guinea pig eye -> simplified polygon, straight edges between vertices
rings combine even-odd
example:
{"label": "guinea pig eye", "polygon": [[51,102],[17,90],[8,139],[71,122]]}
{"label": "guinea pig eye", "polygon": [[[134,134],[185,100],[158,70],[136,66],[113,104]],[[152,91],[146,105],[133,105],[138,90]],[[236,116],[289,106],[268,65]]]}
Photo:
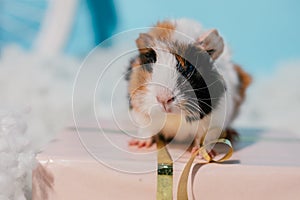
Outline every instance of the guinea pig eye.
{"label": "guinea pig eye", "polygon": [[194,71],[194,66],[188,62],[186,62],[186,66],[184,75],[185,77],[190,78]]}
{"label": "guinea pig eye", "polygon": [[186,70],[187,73],[192,73],[194,69],[193,65],[189,63],[187,63]]}
{"label": "guinea pig eye", "polygon": [[191,76],[194,70],[194,66],[192,64],[185,60],[184,62],[184,66],[182,66],[182,65],[178,60],[177,65],[177,70],[184,76],[188,78]]}
{"label": "guinea pig eye", "polygon": [[195,68],[192,64],[180,56],[178,55],[174,55],[176,56],[177,64],[177,68],[178,72],[179,72],[184,76],[188,78],[190,77],[193,72]]}

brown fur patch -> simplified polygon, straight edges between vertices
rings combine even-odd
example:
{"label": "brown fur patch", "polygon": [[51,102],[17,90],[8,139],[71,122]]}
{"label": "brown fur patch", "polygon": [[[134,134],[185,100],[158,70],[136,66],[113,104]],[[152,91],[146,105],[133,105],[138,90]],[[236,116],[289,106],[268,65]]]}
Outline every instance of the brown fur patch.
{"label": "brown fur patch", "polygon": [[153,41],[152,35],[151,37],[148,33],[141,33],[137,39],[136,40],[136,44],[141,54],[142,53],[146,53],[149,49],[150,48],[153,46],[154,46]]}
{"label": "brown fur patch", "polygon": [[144,85],[150,77],[150,73],[145,70],[144,70],[140,68],[135,67],[134,69],[133,67],[133,73],[132,71],[131,78],[129,84],[129,90],[130,94],[134,94],[136,92],[140,90],[144,90]]}
{"label": "brown fur patch", "polygon": [[186,65],[184,59],[180,56],[176,54],[176,56],[175,54],[176,58],[180,64],[184,69],[185,71],[186,69]]}
{"label": "brown fur patch", "polygon": [[146,92],[146,86],[144,85],[149,79],[151,75],[148,71],[142,69],[138,58],[130,65],[132,66],[131,70],[132,70],[130,77],[128,88],[129,90],[129,94],[131,99],[132,107],[137,111],[138,111],[141,103],[139,99],[135,97],[140,93],[142,93]]}
{"label": "brown fur patch", "polygon": [[[231,120],[232,121],[235,119],[239,112],[240,105],[242,104],[245,99],[246,95],[246,91],[249,85],[251,84],[252,80],[251,76],[242,69],[240,65],[234,64],[235,71],[236,71],[238,76],[239,82],[238,88],[239,96],[240,98],[236,100],[235,104],[234,113]],[[237,136],[232,136],[234,138]],[[229,132],[229,135],[230,135],[231,132]],[[235,135],[237,135],[236,133]]]}
{"label": "brown fur patch", "polygon": [[239,88],[239,92],[242,102],[244,99],[246,94],[246,90],[251,83],[252,81],[252,77],[242,69],[239,65],[235,64],[234,67],[238,75],[238,76],[240,83]]}
{"label": "brown fur patch", "polygon": [[172,33],[175,29],[175,26],[171,23],[167,21],[162,21],[164,22],[158,22],[154,28],[153,28],[149,31],[149,35],[156,39],[166,41],[164,40],[169,40]]}
{"label": "brown fur patch", "polygon": [[136,38],[136,43],[138,48],[141,53],[146,53],[149,49],[155,45],[153,43],[154,39],[163,41],[170,40],[171,35],[174,30],[175,30],[175,26],[169,22],[167,21],[163,21],[165,22],[159,22],[147,33],[141,33],[137,39]]}

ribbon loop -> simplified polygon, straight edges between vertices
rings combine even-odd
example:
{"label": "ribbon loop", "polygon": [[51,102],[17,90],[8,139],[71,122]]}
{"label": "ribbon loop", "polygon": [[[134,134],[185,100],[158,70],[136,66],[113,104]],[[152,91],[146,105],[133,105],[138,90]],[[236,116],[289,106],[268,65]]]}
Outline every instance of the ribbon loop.
{"label": "ribbon loop", "polygon": [[[217,162],[219,163],[229,159],[232,155],[233,151],[233,148],[230,141],[226,139],[222,138],[217,140],[209,142],[200,148],[195,152],[194,152],[189,160],[185,166],[180,178],[178,185],[177,195],[177,199],[184,200],[188,200],[188,193],[187,189],[188,181],[189,174],[192,167],[192,165],[197,155],[200,154],[205,160],[206,161],[200,164],[206,164],[210,162]],[[211,151],[212,152],[217,155],[212,155]],[[209,153],[207,149],[211,149]],[[207,148],[211,146],[214,146],[211,148]]]}
{"label": "ribbon loop", "polygon": [[[200,163],[202,165],[206,164],[210,162],[215,162],[219,163],[229,159],[232,156],[233,150],[231,143],[228,139],[222,138],[208,142],[200,147],[198,150],[193,153],[188,161],[185,166],[181,175],[178,185],[177,195],[177,199],[182,200],[188,200],[188,193],[187,189],[189,174],[193,163],[198,154],[203,157],[205,161]],[[158,152],[157,157],[158,161],[157,180],[157,200],[168,200],[173,198],[173,162],[171,157],[166,147],[164,142],[161,138],[157,137],[156,139]],[[204,143],[202,140],[202,144]]]}

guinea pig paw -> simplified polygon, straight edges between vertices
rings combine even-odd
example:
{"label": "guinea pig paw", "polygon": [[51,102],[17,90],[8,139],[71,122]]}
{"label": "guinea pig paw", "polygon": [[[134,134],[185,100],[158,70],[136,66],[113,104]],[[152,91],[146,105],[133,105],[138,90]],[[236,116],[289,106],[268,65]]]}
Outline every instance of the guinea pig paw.
{"label": "guinea pig paw", "polygon": [[129,145],[132,146],[137,146],[139,148],[146,147],[144,148],[149,148],[154,144],[154,140],[151,138],[147,139],[133,139],[129,141]]}
{"label": "guinea pig paw", "polygon": [[[200,147],[198,146],[194,146],[193,148],[192,146],[191,153],[192,154],[193,154],[197,151],[198,151]],[[199,155],[199,152],[196,154]]]}

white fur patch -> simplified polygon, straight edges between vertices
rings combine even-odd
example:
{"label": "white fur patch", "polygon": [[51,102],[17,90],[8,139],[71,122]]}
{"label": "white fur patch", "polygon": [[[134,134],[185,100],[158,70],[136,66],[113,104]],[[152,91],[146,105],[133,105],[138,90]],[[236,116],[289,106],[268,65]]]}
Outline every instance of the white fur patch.
{"label": "white fur patch", "polygon": [[189,19],[183,19],[174,20],[170,21],[175,25],[175,31],[172,36],[172,40],[175,41],[179,41],[185,43],[193,43],[200,35],[204,33],[204,31],[201,25],[197,22]]}
{"label": "white fur patch", "polygon": [[177,80],[179,75],[176,69],[176,65],[177,63],[176,59],[174,55],[168,52],[161,50],[156,50],[157,57],[157,61],[153,66],[153,70],[151,84],[151,91],[156,95],[162,95],[164,94],[166,89],[170,91],[174,91],[176,87]]}

